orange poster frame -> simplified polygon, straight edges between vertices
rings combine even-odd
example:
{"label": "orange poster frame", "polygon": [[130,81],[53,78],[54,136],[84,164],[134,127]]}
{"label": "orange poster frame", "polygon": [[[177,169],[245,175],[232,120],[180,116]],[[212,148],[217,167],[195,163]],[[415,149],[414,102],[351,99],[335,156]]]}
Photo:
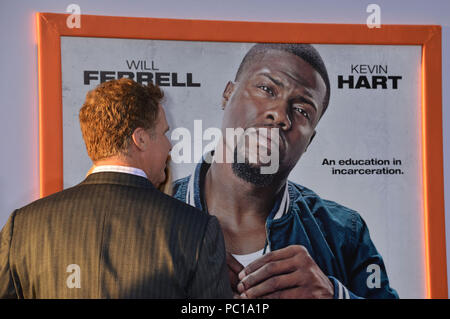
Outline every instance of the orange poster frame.
{"label": "orange poster frame", "polygon": [[81,28],[69,28],[66,23],[69,14],[36,13],[37,25],[39,89],[39,149],[40,171],[40,196],[46,196],[63,189],[62,85],[60,36],[116,38],[233,42],[280,42],[330,44],[422,45],[422,141],[423,187],[425,232],[426,276],[427,298],[448,298],[446,257],[443,162],[441,56],[441,27],[420,25],[384,25],[380,28],[370,29],[365,25],[282,23],[186,20],[81,15]]}

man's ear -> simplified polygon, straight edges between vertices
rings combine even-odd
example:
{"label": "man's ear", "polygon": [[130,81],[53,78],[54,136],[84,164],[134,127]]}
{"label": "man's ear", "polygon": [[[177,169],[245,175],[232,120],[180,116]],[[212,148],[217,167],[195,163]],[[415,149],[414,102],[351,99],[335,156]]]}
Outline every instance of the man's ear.
{"label": "man's ear", "polygon": [[305,152],[306,152],[309,146],[313,140],[316,135],[316,134],[317,133],[315,129],[314,131],[305,150]]}
{"label": "man's ear", "polygon": [[234,90],[235,83],[231,81],[228,81],[224,91],[223,94],[222,105],[222,109],[225,109],[226,105]]}
{"label": "man's ear", "polygon": [[150,137],[148,132],[144,129],[139,127],[135,129],[132,135],[132,139],[133,143],[140,151],[144,151],[148,149],[150,140],[149,142]]}

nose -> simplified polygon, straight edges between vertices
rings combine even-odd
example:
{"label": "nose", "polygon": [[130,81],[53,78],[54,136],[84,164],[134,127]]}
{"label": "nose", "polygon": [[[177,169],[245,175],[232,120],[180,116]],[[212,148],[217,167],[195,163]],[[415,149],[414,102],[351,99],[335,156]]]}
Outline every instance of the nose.
{"label": "nose", "polygon": [[265,118],[268,123],[273,124],[277,127],[281,129],[286,131],[290,129],[292,124],[288,114],[287,111],[287,107],[282,105],[278,105],[278,106],[271,108],[266,111]]}

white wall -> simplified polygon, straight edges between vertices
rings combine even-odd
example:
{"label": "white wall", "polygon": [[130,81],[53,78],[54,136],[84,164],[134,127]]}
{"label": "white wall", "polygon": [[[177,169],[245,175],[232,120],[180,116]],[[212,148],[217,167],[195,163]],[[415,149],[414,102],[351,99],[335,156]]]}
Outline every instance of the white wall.
{"label": "white wall", "polygon": [[[0,226],[3,226],[12,210],[22,206],[38,198],[39,191],[38,120],[37,50],[34,12],[52,12],[63,13],[69,4],[75,3],[80,6],[83,14],[144,17],[256,21],[318,23],[365,23],[367,17],[366,8],[369,3],[377,3],[381,8],[382,24],[435,24],[442,25],[443,54],[443,103],[444,143],[445,201],[450,204],[450,147],[449,128],[447,124],[450,120],[450,96],[448,92],[450,86],[450,0],[399,0],[395,1],[383,0],[366,1],[352,0],[291,0],[270,1],[266,0],[233,0],[223,1],[201,0],[164,0],[115,1],[99,0],[94,1],[28,0],[5,1],[0,0],[0,37],[2,41],[0,53],[0,99],[1,103],[0,130],[0,144],[2,149],[0,159]],[[447,235],[447,266],[450,274],[450,235]],[[450,209],[447,203],[446,217],[447,234],[450,234]]]}

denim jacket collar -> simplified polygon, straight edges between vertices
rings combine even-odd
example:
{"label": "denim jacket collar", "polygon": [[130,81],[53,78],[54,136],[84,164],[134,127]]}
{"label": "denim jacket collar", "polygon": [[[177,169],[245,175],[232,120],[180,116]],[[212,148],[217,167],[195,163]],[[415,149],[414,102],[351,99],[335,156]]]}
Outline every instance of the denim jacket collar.
{"label": "denim jacket collar", "polygon": [[[202,201],[203,195],[204,197],[203,190],[204,180],[207,172],[211,164],[210,164],[205,161],[205,157],[213,155],[213,153],[203,155],[201,162],[196,165],[189,179],[186,192],[185,202],[192,206],[204,211],[207,210]],[[274,205],[266,220],[266,224],[282,217],[290,213],[292,209],[293,198],[297,197],[294,190],[287,183],[276,196],[275,204]]]}

